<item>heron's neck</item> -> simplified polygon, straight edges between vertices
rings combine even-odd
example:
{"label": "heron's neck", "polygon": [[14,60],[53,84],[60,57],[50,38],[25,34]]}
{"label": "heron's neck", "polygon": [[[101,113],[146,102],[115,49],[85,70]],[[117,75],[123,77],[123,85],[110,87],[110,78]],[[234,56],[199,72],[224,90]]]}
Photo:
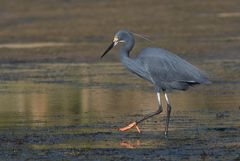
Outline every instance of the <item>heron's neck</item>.
{"label": "heron's neck", "polygon": [[121,59],[128,58],[129,58],[129,55],[134,45],[134,41],[127,41],[129,42],[125,42],[124,46],[120,49],[120,55]]}

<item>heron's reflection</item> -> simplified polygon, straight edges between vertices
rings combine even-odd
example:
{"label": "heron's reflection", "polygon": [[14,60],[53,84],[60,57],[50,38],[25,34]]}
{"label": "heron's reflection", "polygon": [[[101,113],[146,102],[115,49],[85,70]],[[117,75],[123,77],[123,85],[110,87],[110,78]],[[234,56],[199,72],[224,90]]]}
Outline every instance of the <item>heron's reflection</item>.
{"label": "heron's reflection", "polygon": [[139,147],[141,145],[141,141],[137,139],[138,140],[126,140],[128,141],[124,140],[120,142],[120,146],[122,146],[126,148],[130,148],[131,149]]}

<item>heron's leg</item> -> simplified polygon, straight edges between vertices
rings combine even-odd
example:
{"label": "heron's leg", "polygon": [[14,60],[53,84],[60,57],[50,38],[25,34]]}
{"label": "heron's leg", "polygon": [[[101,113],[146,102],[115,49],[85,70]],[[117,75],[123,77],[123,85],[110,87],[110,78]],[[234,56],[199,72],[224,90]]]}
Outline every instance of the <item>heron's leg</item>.
{"label": "heron's leg", "polygon": [[149,119],[149,118],[161,113],[162,111],[162,106],[160,97],[160,93],[158,91],[157,95],[159,107],[157,111],[153,113],[147,115],[143,118],[139,120],[132,123],[131,123],[125,127],[118,129],[121,131],[125,131],[130,129],[134,127],[137,127],[135,128],[139,131],[137,132],[140,132],[140,130],[137,125],[138,124],[143,121],[147,119]]}
{"label": "heron's leg", "polygon": [[167,115],[165,129],[165,137],[169,136],[168,135],[168,129],[170,117],[171,111],[171,106],[168,98],[167,93],[165,93],[165,97],[167,104]]}
{"label": "heron's leg", "polygon": [[161,113],[163,111],[160,97],[160,93],[158,91],[157,93],[157,97],[159,106],[157,111],[153,113],[151,113],[147,115],[143,118],[135,122],[138,124],[141,122],[154,116]]}

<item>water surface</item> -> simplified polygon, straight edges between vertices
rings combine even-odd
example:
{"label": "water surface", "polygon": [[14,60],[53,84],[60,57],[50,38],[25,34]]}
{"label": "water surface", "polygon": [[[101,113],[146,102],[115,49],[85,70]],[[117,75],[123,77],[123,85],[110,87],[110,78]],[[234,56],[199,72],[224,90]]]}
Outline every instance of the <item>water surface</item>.
{"label": "water surface", "polygon": [[[164,138],[165,111],[160,115],[148,120],[139,126],[143,132],[139,134],[134,130],[124,133],[116,129],[157,109],[156,95],[151,85],[128,72],[120,63],[58,63],[52,64],[46,63],[34,64],[30,63],[20,64],[2,64],[1,66],[0,103],[1,101],[0,116],[2,157],[9,154],[13,158],[21,153],[26,158],[37,152],[36,160],[50,153],[52,157],[83,157],[82,155],[97,157],[97,153],[104,153],[104,156],[110,154],[118,158],[125,157],[124,153],[136,156],[140,153],[146,154],[149,159],[156,159],[161,156],[167,159],[174,159],[185,156],[189,159],[202,157],[215,158],[219,155],[228,159],[234,159],[238,157],[236,151],[239,146],[240,96],[239,76],[231,77],[232,73],[239,73],[239,60],[220,61],[207,61],[203,64],[195,64],[213,74],[213,84],[200,86],[185,92],[173,92],[169,94],[173,109],[169,132],[169,139]],[[214,69],[220,63],[223,68]],[[123,149],[139,149],[132,152]],[[190,149],[194,152],[189,156]],[[219,76],[216,81],[215,75]],[[27,154],[27,150],[32,151]]]}

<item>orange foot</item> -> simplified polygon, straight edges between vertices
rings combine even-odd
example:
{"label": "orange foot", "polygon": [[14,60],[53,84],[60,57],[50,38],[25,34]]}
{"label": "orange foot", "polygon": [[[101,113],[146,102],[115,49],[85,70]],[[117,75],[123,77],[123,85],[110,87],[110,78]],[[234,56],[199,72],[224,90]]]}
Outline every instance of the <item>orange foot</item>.
{"label": "orange foot", "polygon": [[121,131],[126,131],[130,129],[135,127],[140,134],[140,130],[139,127],[138,127],[136,122],[132,122],[134,123],[131,123],[125,127],[118,129]]}

